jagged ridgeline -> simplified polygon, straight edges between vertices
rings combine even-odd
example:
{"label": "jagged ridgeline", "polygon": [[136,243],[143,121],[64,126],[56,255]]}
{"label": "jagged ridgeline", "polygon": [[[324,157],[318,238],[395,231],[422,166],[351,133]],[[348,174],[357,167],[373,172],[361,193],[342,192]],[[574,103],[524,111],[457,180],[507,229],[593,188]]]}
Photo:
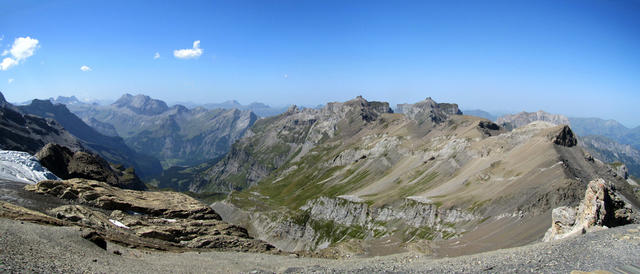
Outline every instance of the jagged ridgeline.
{"label": "jagged ridgeline", "polygon": [[[367,101],[359,97],[343,103],[330,103],[321,109],[300,109],[293,107],[283,114],[257,121],[244,138],[235,143],[230,152],[216,164],[202,172],[188,188],[195,192],[232,192],[225,201],[214,204],[214,208],[226,219],[248,227],[257,236],[285,250],[310,250],[349,243],[350,248],[375,250],[376,244],[384,242],[402,250],[411,249],[412,243],[437,239],[474,242],[464,250],[468,253],[524,244],[541,238],[549,226],[551,209],[562,205],[575,206],[583,195],[587,182],[600,177],[617,184],[628,194],[632,192],[621,178],[615,176],[610,167],[584,154],[569,126],[557,126],[544,122],[535,122],[509,132],[496,124],[481,118],[462,115],[456,104],[439,104],[429,98],[415,104],[399,104],[394,114],[387,103]],[[430,245],[416,245],[426,249]]]}

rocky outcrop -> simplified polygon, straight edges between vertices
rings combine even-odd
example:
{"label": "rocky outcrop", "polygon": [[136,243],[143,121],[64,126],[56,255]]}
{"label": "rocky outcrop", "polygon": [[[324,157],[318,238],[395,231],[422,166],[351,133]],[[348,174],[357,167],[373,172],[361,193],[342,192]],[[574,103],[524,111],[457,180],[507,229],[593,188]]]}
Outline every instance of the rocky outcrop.
{"label": "rocky outcrop", "polygon": [[59,178],[40,164],[37,158],[25,152],[0,150],[0,179],[33,184],[43,180],[59,180]]}
{"label": "rocky outcrop", "polygon": [[144,183],[137,177],[132,169],[127,170],[122,168],[119,170],[114,168],[107,162],[99,156],[80,151],[74,152],[67,148],[60,145],[49,143],[35,155],[41,163],[59,177],[63,179],[81,178],[100,181],[123,188],[141,190],[147,189]]}
{"label": "rocky outcrop", "polygon": [[545,235],[542,241],[548,241],[560,239],[596,230],[604,229],[636,222],[639,222],[637,209],[627,202],[624,196],[620,195],[616,190],[614,185],[602,179],[598,179],[589,182],[584,198],[577,208],[567,207],[561,207],[555,208],[552,212],[552,225]]}
{"label": "rocky outcrop", "polygon": [[509,125],[514,128],[521,127],[530,123],[534,121],[542,121],[551,123],[557,125],[570,125],[569,119],[565,115],[554,114],[548,113],[541,110],[536,112],[519,112],[521,113],[507,115],[497,118],[496,123],[502,125]]}
{"label": "rocky outcrop", "polygon": [[250,252],[278,252],[270,244],[250,237],[246,229],[221,221],[219,216],[213,209],[186,195],[174,192],[148,192],[120,189],[101,182],[77,179],[62,181],[45,181],[24,188],[37,193],[51,195],[70,202],[71,204],[56,207],[47,211],[46,214],[11,205],[5,206],[0,201],[0,216],[42,222],[47,222],[59,225],[76,225],[90,229],[95,235],[108,241],[132,247],[143,247],[163,250],[188,249],[209,249]]}
{"label": "rocky outcrop", "polygon": [[576,137],[568,126],[564,125],[560,131],[552,136],[551,137],[553,141],[554,144],[567,147],[571,147],[576,146],[578,142]]}
{"label": "rocky outcrop", "polygon": [[35,185],[26,186],[26,189],[37,193],[46,194],[58,197],[62,199],[69,200],[82,204],[109,210],[133,211],[154,216],[161,216],[169,218],[214,219],[220,220],[219,215],[209,207],[186,195],[179,193],[166,191],[162,192],[127,190],[115,187],[103,182],[84,179],[72,179],[61,181],[42,181]]}

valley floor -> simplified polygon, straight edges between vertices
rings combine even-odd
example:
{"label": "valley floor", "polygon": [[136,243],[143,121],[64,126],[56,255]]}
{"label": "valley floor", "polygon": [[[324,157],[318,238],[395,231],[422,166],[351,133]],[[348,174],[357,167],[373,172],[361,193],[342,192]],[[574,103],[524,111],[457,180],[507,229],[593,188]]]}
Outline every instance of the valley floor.
{"label": "valley floor", "polygon": [[630,225],[609,229],[551,243],[539,243],[517,248],[505,249],[479,254],[449,258],[434,259],[423,254],[409,253],[369,258],[337,260],[306,258],[250,253],[222,252],[197,252],[175,253],[132,249],[109,243],[107,252],[81,237],[81,231],[76,227],[61,227],[42,225],[0,218],[0,272],[68,272],[185,273],[244,273],[356,272],[366,273],[379,272],[532,272],[558,272],[605,270],[615,272],[626,267],[640,266],[640,225]]}

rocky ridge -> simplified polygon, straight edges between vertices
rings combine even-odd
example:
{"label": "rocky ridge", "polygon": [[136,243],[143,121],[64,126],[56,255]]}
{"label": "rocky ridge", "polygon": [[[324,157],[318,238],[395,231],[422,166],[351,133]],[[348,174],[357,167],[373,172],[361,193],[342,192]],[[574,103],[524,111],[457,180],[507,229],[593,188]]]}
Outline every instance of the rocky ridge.
{"label": "rocky ridge", "polygon": [[46,144],[51,142],[64,145],[74,150],[81,150],[85,148],[81,141],[66,130],[62,125],[50,118],[44,118],[37,116],[23,113],[16,107],[6,101],[0,92],[0,149],[26,152],[30,154],[34,154]]}

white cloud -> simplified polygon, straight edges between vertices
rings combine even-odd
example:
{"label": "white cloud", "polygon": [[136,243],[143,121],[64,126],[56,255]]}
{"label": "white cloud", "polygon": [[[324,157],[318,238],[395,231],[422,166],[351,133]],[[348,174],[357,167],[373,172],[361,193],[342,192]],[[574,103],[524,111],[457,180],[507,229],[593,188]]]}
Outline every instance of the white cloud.
{"label": "white cloud", "polygon": [[9,68],[13,66],[18,64],[18,62],[16,60],[9,57],[5,58],[4,58],[0,64],[0,70],[6,71]]}
{"label": "white cloud", "polygon": [[284,74],[283,76],[286,80],[288,78],[288,74]]}
{"label": "white cloud", "polygon": [[8,84],[10,84],[14,82],[14,79],[13,78],[9,78],[8,80]]}
{"label": "white cloud", "polygon": [[160,56],[159,52],[156,52],[153,58],[155,60],[160,58]]}
{"label": "white cloud", "polygon": [[91,71],[93,70],[89,67],[85,65],[84,65],[80,67],[80,70],[85,72],[90,71]]}
{"label": "white cloud", "polygon": [[189,59],[196,58],[202,55],[203,51],[204,50],[199,47],[200,45],[200,40],[198,40],[193,42],[193,48],[189,49],[186,49],[174,50],[174,55],[176,58],[183,59]]}
{"label": "white cloud", "polygon": [[5,56],[11,54],[12,57],[8,57],[4,58],[0,65],[0,70],[6,70],[13,66],[17,65],[33,55],[35,51],[38,48],[39,40],[28,37],[20,37],[16,38],[10,50],[3,51],[2,56]]}

